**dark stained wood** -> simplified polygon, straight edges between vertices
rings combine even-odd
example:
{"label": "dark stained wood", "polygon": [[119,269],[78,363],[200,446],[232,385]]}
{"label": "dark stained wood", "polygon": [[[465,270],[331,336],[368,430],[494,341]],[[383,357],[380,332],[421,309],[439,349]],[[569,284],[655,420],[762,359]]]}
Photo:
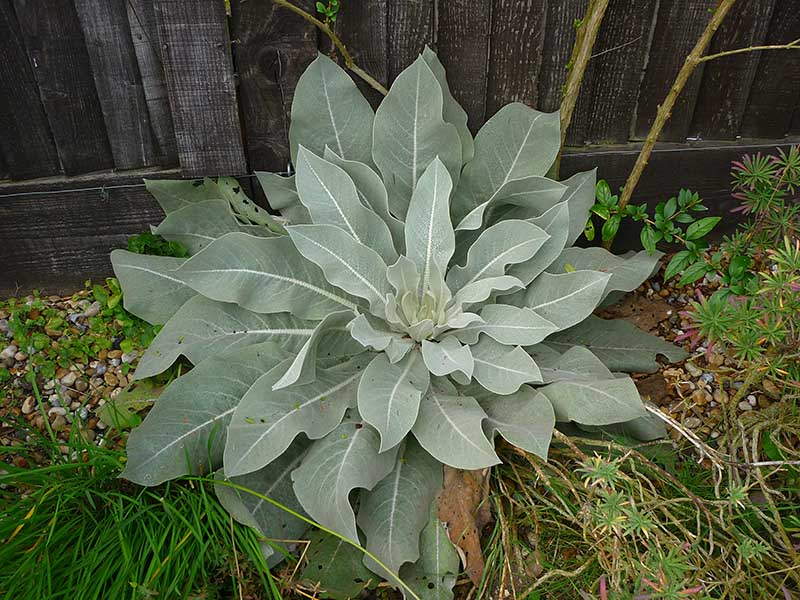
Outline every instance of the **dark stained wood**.
{"label": "dark stained wood", "polygon": [[635,3],[635,10],[628,0],[612,0],[604,18],[592,58],[595,65],[591,108],[586,126],[585,141],[602,144],[623,142],[628,140],[638,96],[638,89],[650,44],[650,38],[655,18],[656,0],[640,0]]}
{"label": "dark stained wood", "polygon": [[[716,6],[718,0],[661,0],[658,16],[645,73],[640,88],[634,132],[634,139],[644,139],[653,123],[659,106],[664,100],[686,58],[696,43],[710,18],[709,10]],[[659,139],[663,141],[684,141],[688,135],[693,112],[700,86],[704,64],[700,63],[687,82],[677,101],[670,118],[663,128]]]}
{"label": "dark stained wood", "polygon": [[66,173],[73,174],[109,168],[114,165],[84,39],[73,0],[14,0],[13,2],[34,74],[39,84],[40,94],[62,165]]}
{"label": "dark stained wood", "polygon": [[[237,1],[232,2],[233,14],[233,36],[235,40],[236,60],[244,135],[250,170],[284,171],[289,163],[288,127],[291,103],[297,82],[301,74],[316,55],[317,49],[316,29],[298,16],[269,2]],[[304,8],[313,10],[313,4]]]}
{"label": "dark stained wood", "polygon": [[[494,0],[492,7],[490,56],[488,74],[488,85],[486,101],[486,117],[491,116],[509,102],[522,102],[534,107],[537,103],[538,78],[541,67],[546,28],[547,4],[544,0]],[[468,49],[473,44],[477,53],[484,49],[477,45],[476,41],[467,39],[464,43]]]}
{"label": "dark stained wood", "polygon": [[47,119],[39,97],[38,85],[35,79],[22,41],[13,7],[7,0],[1,0],[0,5],[0,131],[0,151],[4,160],[4,171],[16,179],[55,174],[60,170],[60,163],[51,135]]}
{"label": "dark stained wood", "polygon": [[559,2],[547,2],[547,11],[544,26],[544,41],[542,50],[543,54],[538,79],[538,98],[535,107],[543,111],[552,112],[559,109],[563,96],[563,90],[566,80],[567,70],[574,44],[576,32],[574,25],[575,21],[583,17],[586,11],[588,0],[563,0]]}
{"label": "dark stained wood", "polygon": [[436,50],[436,0],[389,0],[388,5],[388,73],[390,82],[417,58],[427,44]]}
{"label": "dark stained wood", "polygon": [[[742,124],[741,134],[746,137],[780,138],[789,131],[793,114],[800,99],[800,52],[790,51],[768,51],[760,53],[756,74],[750,92]],[[800,7],[796,0],[777,0],[769,30],[765,41],[767,45],[775,45],[784,44],[800,38]]]}
{"label": "dark stained wood", "polygon": [[142,83],[127,16],[126,0],[74,0],[85,38],[98,97],[101,105],[115,166],[119,169],[134,169],[156,164],[156,149]]}
{"label": "dark stained wood", "polygon": [[168,166],[178,166],[178,159],[175,135],[162,61],[154,9],[152,0],[126,0],[127,13],[133,46],[136,56],[144,94],[147,105],[151,127],[155,140],[159,163]]}
{"label": "dark stained wood", "polygon": [[154,6],[175,130],[180,165],[184,176],[196,176],[210,174],[233,175],[246,173],[247,167],[243,148],[229,38],[224,3],[217,0],[197,0],[190,2],[179,0],[155,0]]}
{"label": "dark stained wood", "polygon": [[[703,139],[734,139],[740,134],[742,121],[751,87],[758,67],[759,55],[755,51],[716,59],[706,64],[690,131],[691,136]],[[776,0],[751,0],[747,2],[736,3],[717,32],[708,53],[712,54],[723,51],[763,44],[766,38]]]}
{"label": "dark stained wood", "polygon": [[[344,2],[335,25],[335,31],[345,45],[357,64],[384,86],[388,87],[388,11],[387,2],[392,0],[370,0]],[[358,87],[374,107],[378,105],[383,96],[358,77],[351,74]],[[323,35],[321,41],[321,50],[330,54],[332,45],[327,37]]]}
{"label": "dark stained wood", "polygon": [[[437,53],[447,72],[448,83],[453,96],[467,112],[469,127],[474,133],[487,118],[487,103],[494,101],[487,94],[487,83],[497,78],[497,85],[494,91],[515,89],[509,80],[507,69],[498,77],[497,69],[504,67],[515,58],[506,54],[502,39],[490,27],[494,24],[492,2],[475,2],[471,0],[450,0],[438,4]],[[490,37],[499,41],[498,47],[492,46],[492,52],[498,51],[497,64],[489,59]],[[525,13],[520,10],[517,14],[523,22]],[[524,69],[523,65],[517,65],[517,71]]]}
{"label": "dark stained wood", "polygon": [[[777,146],[786,149],[800,141],[798,137],[774,142],[694,142],[690,144],[658,143],[652,155],[634,194],[632,202],[639,203],[646,202],[652,210],[657,203],[677,194],[680,188],[687,188],[698,192],[710,210],[705,215],[723,215],[723,220],[714,231],[715,239],[720,239],[722,235],[731,233],[742,219],[741,215],[729,213],[738,203],[730,194],[730,163],[748,153],[774,153]],[[577,172],[598,168],[597,176],[607,181],[615,192],[624,184],[633,166],[641,147],[640,142],[622,145],[569,151],[563,155],[561,166],[561,179],[566,178]],[[639,227],[628,227],[621,230],[614,247],[616,252],[640,248]]]}

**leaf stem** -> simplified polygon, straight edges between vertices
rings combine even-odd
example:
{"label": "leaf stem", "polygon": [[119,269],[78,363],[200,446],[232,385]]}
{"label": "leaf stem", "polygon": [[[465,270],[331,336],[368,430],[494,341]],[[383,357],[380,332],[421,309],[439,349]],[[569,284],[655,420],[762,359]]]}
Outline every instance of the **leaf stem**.
{"label": "leaf stem", "polygon": [[314,25],[321,31],[328,36],[341,55],[345,63],[345,66],[373,88],[385,96],[389,92],[386,88],[360,67],[355,62],[344,44],[328,25],[294,4],[288,0],[272,0],[274,4],[288,9],[300,16]]}

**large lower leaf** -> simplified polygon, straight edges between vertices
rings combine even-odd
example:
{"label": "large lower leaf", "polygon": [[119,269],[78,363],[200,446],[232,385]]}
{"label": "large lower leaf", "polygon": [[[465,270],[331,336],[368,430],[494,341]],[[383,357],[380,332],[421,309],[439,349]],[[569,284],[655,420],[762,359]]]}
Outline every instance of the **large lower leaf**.
{"label": "large lower leaf", "polygon": [[374,586],[380,579],[372,574],[363,564],[363,553],[360,549],[337,537],[315,529],[307,534],[309,545],[305,556],[307,564],[300,574],[300,582],[319,591],[319,598],[332,598],[336,600],[348,600],[358,597],[365,588]]}
{"label": "large lower leaf", "polygon": [[154,485],[185,474],[206,474],[220,466],[226,441],[226,428],[240,400],[260,376],[286,358],[287,354],[274,344],[266,343],[251,346],[220,356],[213,356],[198,364],[190,372],[176,380],[164,391],[142,424],[131,432],[127,446],[127,462],[122,477],[143,485]]}
{"label": "large lower leaf", "polygon": [[454,596],[452,590],[456,582],[460,561],[457,551],[451,542],[444,524],[440,520],[438,516],[438,502],[434,501],[431,505],[427,522],[420,535],[420,558],[413,564],[403,567],[400,574],[402,579],[423,600],[452,600]]}
{"label": "large lower leaf", "polygon": [[547,397],[525,384],[516,393],[504,396],[490,396],[485,399],[480,399],[480,404],[488,416],[483,426],[490,441],[497,432],[513,445],[532,453],[546,460],[555,422],[555,416],[553,407]]}
{"label": "large lower leaf", "polygon": [[187,259],[144,255],[117,249],[111,252],[112,266],[124,292],[123,303],[126,310],[152,324],[163,324],[188,300],[197,293],[184,284],[175,272]]}
{"label": "large lower leaf", "polygon": [[637,388],[629,377],[618,378],[587,380],[566,380],[558,381],[537,389],[553,404],[557,421],[572,421],[588,425],[605,425],[627,421],[643,416],[645,412]]}
{"label": "large lower leaf", "polygon": [[452,289],[457,290],[481,279],[506,275],[506,266],[525,262],[532,258],[547,240],[549,236],[544,230],[529,222],[517,220],[507,220],[487,228],[470,247],[465,265],[452,267],[447,276],[447,283]]}
{"label": "large lower leaf", "polygon": [[371,159],[373,110],[347,73],[328,57],[320,53],[303,73],[297,83],[292,104],[289,137],[292,163],[297,164],[298,146],[302,144],[318,155],[322,155],[326,145],[335,150],[338,155],[350,160],[356,160],[369,163]]}
{"label": "large lower leaf", "polygon": [[609,379],[613,377],[612,372],[604,365],[602,361],[589,350],[582,346],[574,346],[568,349],[563,355],[552,349],[546,344],[540,344],[527,349],[539,366],[545,383],[563,380],[584,380]]}
{"label": "large lower leaf", "polygon": [[346,421],[322,439],[315,442],[301,465],[292,475],[295,493],[302,506],[318,523],[353,541],[358,542],[355,515],[349,500],[350,491],[358,488],[371,489],[392,471],[395,464],[396,450],[379,453],[379,437],[377,432],[368,425],[358,422]]}
{"label": "large lower leaf", "polygon": [[307,210],[300,201],[295,184],[295,175],[286,176],[276,173],[262,172],[256,171],[255,174],[266,196],[270,207],[280,213],[281,217],[291,224],[311,223],[311,219]]}
{"label": "large lower leaf", "polygon": [[380,308],[385,301],[386,296],[391,290],[386,275],[387,266],[376,251],[360,243],[338,227],[331,225],[298,225],[288,227],[289,236],[299,252],[307,259],[320,267],[326,279],[332,284],[354,295],[368,300],[373,313],[381,314]]}
{"label": "large lower leaf", "polygon": [[483,307],[480,313],[481,320],[453,331],[452,334],[464,343],[475,344],[482,332],[502,344],[527,346],[539,343],[546,337],[559,329],[554,324],[539,315],[531,309],[499,304],[490,304]]}
{"label": "large lower leaf", "polygon": [[527,285],[536,279],[558,256],[564,248],[568,232],[569,212],[566,202],[561,202],[539,217],[530,219],[530,222],[538,226],[550,236],[532,258],[522,263],[511,266],[508,270],[508,274],[521,280],[523,284]]}
{"label": "large lower leaf", "polygon": [[163,327],[144,354],[135,372],[134,379],[142,379],[164,372],[181,354],[196,364],[209,357],[219,355],[227,351],[267,341],[274,342],[289,352],[297,352],[314,331],[316,323],[297,319],[285,313],[269,315],[255,313],[235,305],[214,301],[199,295],[188,300]]}
{"label": "large lower leaf", "polygon": [[152,194],[166,214],[173,212],[196,203],[208,200],[220,200],[222,196],[214,182],[207,178],[203,180],[159,180],[143,179],[146,189]]}
{"label": "large lower leaf", "polygon": [[380,436],[380,452],[397,446],[411,429],[417,418],[421,398],[426,392],[429,385],[430,375],[418,351],[411,351],[400,361],[392,364],[386,354],[378,354],[367,367],[358,387],[358,406],[361,417],[375,428]]}
{"label": "large lower leaf", "polygon": [[291,240],[284,236],[266,239],[240,233],[231,233],[220,238],[182,265],[178,274],[182,281],[206,297],[223,302],[232,302],[255,312],[269,313],[290,312],[301,318],[320,319],[329,313],[344,308],[354,309],[356,305],[353,298],[328,283],[319,268],[298,253]]}
{"label": "large lower leaf", "polygon": [[484,388],[497,394],[506,395],[516,392],[522,384],[542,381],[541,374],[536,364],[528,353],[518,346],[514,347],[502,344],[484,335],[477,344],[471,346],[475,366],[473,376]]}
{"label": "large lower leaf", "polygon": [[337,368],[317,370],[315,381],[302,385],[296,385],[280,390],[273,390],[273,385],[282,375],[287,364],[283,363],[258,379],[240,401],[233,415],[228,429],[229,433],[224,455],[225,473],[230,476],[250,473],[270,464],[279,457],[300,433],[304,433],[310,440],[322,438],[339,425],[348,407],[354,404],[358,383],[362,370]]}
{"label": "large lower leaf", "polygon": [[[276,460],[266,467],[243,476],[227,477],[218,471],[214,488],[221,503],[238,522],[255,528],[265,537],[274,543],[283,546],[282,542],[299,539],[308,528],[308,524],[259,496],[223,483],[227,481],[275,501],[281,505],[300,514],[305,513],[295,496],[291,481],[291,472],[298,467],[308,447],[307,440],[299,440],[294,443]],[[271,562],[279,562],[283,555],[279,554]]]}
{"label": "large lower leaf", "polygon": [[389,194],[389,203],[392,213],[399,218],[404,219],[408,208],[408,204],[419,179],[430,163],[437,157],[444,163],[453,181],[457,181],[462,166],[461,144],[457,128],[443,120],[443,95],[441,87],[434,74],[423,58],[419,57],[414,63],[399,74],[375,115],[372,152],[374,161],[381,173]]}
{"label": "large lower leaf", "polygon": [[645,251],[641,251],[628,258],[617,256],[600,247],[581,248],[571,247],[565,249],[555,261],[548,267],[547,272],[555,274],[562,273],[572,270],[586,270],[599,271],[611,274],[604,293],[604,297],[613,291],[632,292],[652,274],[663,254],[659,252],[651,254]]}
{"label": "large lower leaf", "polygon": [[362,491],[357,521],[359,527],[366,534],[366,549],[376,556],[389,569],[389,573],[370,558],[365,556],[365,565],[374,572],[388,579],[396,577],[403,563],[416,561],[420,555],[420,534],[428,519],[430,505],[442,484],[442,465],[411,438],[399,450],[393,471],[376,485],[371,491]]}
{"label": "large lower leaf", "polygon": [[565,329],[581,321],[591,314],[600,302],[611,274],[594,271],[576,271],[557,275],[543,273],[526,289],[523,305],[531,309],[561,329]]}
{"label": "large lower leaf", "polygon": [[453,210],[456,223],[482,203],[492,200],[509,181],[531,176],[542,176],[548,171],[559,149],[559,113],[542,113],[519,103],[511,103],[502,108],[483,125],[475,139],[475,157],[465,168],[455,195]]}
{"label": "large lower leaf", "polygon": [[449,213],[449,200],[452,189],[452,181],[443,163],[436,156],[421,176],[411,198],[405,224],[405,238],[406,254],[416,266],[420,277],[418,296],[421,296],[431,288],[431,278],[435,275],[437,266],[441,270],[448,264],[455,250],[455,237]]}
{"label": "large lower leaf", "polygon": [[320,225],[333,225],[343,230],[358,242],[375,250],[386,262],[394,262],[398,257],[387,224],[370,208],[361,203],[355,184],[351,178],[342,168],[318,156],[301,146],[298,153],[296,183],[301,203],[308,209],[313,223]]}
{"label": "large lower leaf", "polygon": [[412,430],[413,434],[425,450],[441,462],[456,468],[469,470],[486,468],[501,462],[495,453],[492,443],[486,438],[482,429],[482,422],[487,416],[474,397],[442,394],[432,389],[422,401],[418,418]]}
{"label": "large lower leaf", "polygon": [[659,366],[656,360],[656,355],[662,355],[672,362],[683,360],[688,354],[680,348],[662,339],[644,332],[625,320],[606,320],[590,315],[588,318],[571,328],[551,336],[546,343],[559,351],[565,351],[575,345],[585,346],[612,371],[635,372],[655,372]]}

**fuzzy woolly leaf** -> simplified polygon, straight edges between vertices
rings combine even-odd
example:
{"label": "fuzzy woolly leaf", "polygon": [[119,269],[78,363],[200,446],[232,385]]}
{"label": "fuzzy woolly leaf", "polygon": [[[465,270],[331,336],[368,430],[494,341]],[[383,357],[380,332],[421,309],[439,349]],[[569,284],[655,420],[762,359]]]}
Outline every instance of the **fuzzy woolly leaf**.
{"label": "fuzzy woolly leaf", "polygon": [[393,365],[385,354],[378,354],[365,370],[358,388],[358,407],[360,416],[376,429],[380,436],[380,452],[396,447],[411,429],[417,417],[421,399],[428,389],[430,378],[429,373],[418,351],[413,351]]}
{"label": "fuzzy woolly leaf", "polygon": [[561,355],[556,351],[552,350],[547,344],[540,344],[527,349],[539,366],[545,383],[549,383],[562,380],[584,380],[609,379],[613,377],[612,372],[604,365],[602,361],[589,350],[582,346],[573,346]]}
{"label": "fuzzy woolly leaf", "polygon": [[462,346],[455,337],[447,337],[438,342],[423,339],[422,346],[422,355],[429,372],[436,376],[443,376],[459,370],[468,380],[472,377],[474,366],[473,358],[468,346]]}
{"label": "fuzzy woolly leaf", "polygon": [[567,328],[581,321],[591,314],[600,302],[611,274],[594,271],[576,271],[557,275],[543,273],[527,288],[523,304],[557,326],[559,330]]}
{"label": "fuzzy woolly leaf", "polygon": [[475,344],[478,340],[479,333],[483,333],[503,344],[527,346],[537,344],[550,334],[558,330],[556,326],[530,309],[500,304],[490,304],[483,307],[480,313],[481,321],[473,323],[452,332],[452,334],[464,343]]}
{"label": "fuzzy woolly leaf", "polygon": [[520,264],[512,265],[508,270],[508,274],[517,278],[526,286],[542,273],[558,256],[563,250],[568,231],[569,214],[566,202],[561,202],[539,217],[530,219],[531,223],[538,226],[550,236],[532,258]]}
{"label": "fuzzy woolly leaf", "polygon": [[561,380],[540,388],[539,391],[546,396],[553,406],[557,421],[573,421],[588,425],[605,425],[627,421],[643,416],[645,412],[637,388],[629,377],[620,378],[585,380]]}
{"label": "fuzzy woolly leaf", "polygon": [[553,407],[547,397],[525,384],[515,393],[504,396],[495,396],[478,400],[488,416],[483,426],[490,441],[497,432],[510,443],[524,450],[532,453],[546,460],[555,422],[555,415]]}
{"label": "fuzzy woolly leaf", "polygon": [[473,374],[474,378],[486,389],[497,394],[504,395],[516,392],[522,384],[542,381],[541,374],[536,364],[528,353],[518,346],[514,347],[504,345],[490,338],[483,336],[476,345],[471,346],[475,366]]}
{"label": "fuzzy woolly leaf", "polygon": [[196,203],[208,200],[218,200],[222,198],[215,183],[209,179],[201,180],[170,180],[166,179],[158,180],[143,179],[144,183],[147,190],[157,201],[166,214],[173,212]]}
{"label": "fuzzy woolly leaf", "polygon": [[290,147],[292,162],[297,164],[298,149],[301,144],[319,156],[323,154],[326,145],[331,147],[340,157],[367,163],[371,163],[372,127],[375,116],[371,107],[348,74],[327,56],[319,53],[316,58],[302,74],[294,91],[289,132]]}
{"label": "fuzzy woolly leaf", "polygon": [[562,200],[568,204],[569,218],[569,228],[567,237],[564,246],[571,246],[583,232],[588,218],[590,209],[595,202],[596,173],[597,168],[589,171],[578,173],[561,183],[568,188]]}
{"label": "fuzzy woolly leaf", "polygon": [[371,489],[392,471],[395,464],[396,450],[379,453],[379,435],[374,429],[361,423],[347,421],[341,424],[328,435],[314,443],[299,468],[292,473],[294,491],[302,506],[314,520],[348,539],[358,543],[355,515],[349,500],[350,491],[357,488]]}

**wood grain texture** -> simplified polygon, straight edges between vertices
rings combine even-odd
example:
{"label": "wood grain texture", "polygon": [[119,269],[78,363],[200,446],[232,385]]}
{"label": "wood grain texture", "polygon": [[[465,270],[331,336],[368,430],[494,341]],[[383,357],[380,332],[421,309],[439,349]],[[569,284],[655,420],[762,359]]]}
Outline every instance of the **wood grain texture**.
{"label": "wood grain texture", "polygon": [[[498,65],[490,64],[489,55],[490,41],[499,39],[491,28],[493,21],[493,10],[491,2],[475,2],[471,0],[452,0],[438,4],[437,53],[446,70],[449,87],[455,99],[462,105],[468,116],[468,125],[474,134],[487,117],[487,85],[496,75],[496,68],[504,66],[511,57],[501,56]],[[502,89],[505,77],[500,77],[498,82]],[[498,47],[499,52],[503,54],[503,49]],[[493,52],[496,45],[492,44]],[[520,10],[520,16],[525,14]]]}
{"label": "wood grain texture", "polygon": [[[706,64],[690,130],[691,136],[701,139],[735,139],[740,132],[750,90],[758,67],[759,55],[755,51],[712,60]],[[751,0],[747,2],[737,2],[728,15],[713,39],[708,54],[763,44],[766,38],[776,0]]]}
{"label": "wood grain texture", "polygon": [[73,0],[12,0],[33,71],[39,85],[40,95],[63,169],[68,175],[113,167],[113,161],[84,39]]}
{"label": "wood grain texture", "polygon": [[560,2],[546,2],[547,10],[544,27],[544,41],[542,51],[542,60],[538,78],[538,96],[536,108],[543,111],[552,112],[559,109],[563,96],[563,90],[566,80],[567,70],[575,40],[576,31],[574,26],[575,20],[584,17],[589,0],[564,0]]}
{"label": "wood grain texture", "polygon": [[[758,64],[742,121],[741,136],[748,137],[780,138],[789,131],[793,114],[800,101],[800,51],[763,51],[758,58]],[[785,44],[800,38],[800,8],[796,0],[777,0],[765,44],[770,45]]]}
{"label": "wood grain texture", "polygon": [[628,0],[612,0],[602,23],[597,43],[593,51],[594,74],[591,104],[583,141],[602,144],[626,142],[629,137],[638,96],[639,86],[650,45],[650,41],[658,4],[657,0],[639,0],[633,10]]}
{"label": "wood grain texture", "polygon": [[[389,86],[388,67],[388,0],[369,0],[368,2],[358,1],[345,3],[333,28],[358,65],[385,87]],[[356,84],[375,109],[384,96],[368,85],[360,78],[351,74]],[[324,34],[320,41],[321,52],[331,53],[332,44]]]}
{"label": "wood grain texture", "polygon": [[[315,28],[298,16],[269,2],[233,1],[233,34],[236,44],[236,61],[244,135],[250,170],[284,171],[289,163],[289,149],[288,134],[290,109],[296,84],[301,74],[317,54],[317,36]],[[303,8],[314,10],[313,3]]]}
{"label": "wood grain texture", "polygon": [[126,8],[133,46],[137,61],[152,132],[155,140],[158,163],[167,166],[178,166],[177,148],[170,104],[166,85],[164,68],[162,63],[156,19],[152,0],[126,0]]}
{"label": "wood grain texture", "polygon": [[[707,25],[710,15],[708,11],[716,6],[716,0],[661,0],[646,70],[640,87],[634,132],[634,139],[644,139],[653,123],[659,106],[665,99],[681,67]],[[675,105],[670,118],[665,125],[659,138],[663,141],[683,141],[688,136],[693,112],[700,86],[704,64],[700,63],[687,82]]]}
{"label": "wood grain texture", "polygon": [[74,0],[83,32],[96,88],[116,169],[134,169],[153,165],[157,163],[155,141],[151,128],[149,115],[127,15],[126,0]]}
{"label": "wood grain texture", "polygon": [[197,0],[190,2],[179,0],[155,0],[154,4],[166,80],[173,116],[180,165],[184,176],[244,174],[247,169],[242,140],[226,15],[224,4],[217,0]]}
{"label": "wood grain texture", "polygon": [[[537,103],[539,70],[541,66],[546,27],[547,3],[543,0],[494,0],[492,8],[490,54],[488,74],[488,85],[486,93],[486,113],[488,118],[509,102],[522,102],[534,107]],[[483,48],[477,47],[476,51],[481,52]],[[467,40],[467,44],[476,44]]]}
{"label": "wood grain texture", "polygon": [[437,16],[436,0],[391,0],[388,4],[388,74],[390,83],[394,80],[400,72],[410,65],[419,55],[427,44],[435,50],[437,45],[435,24]]}
{"label": "wood grain texture", "polygon": [[47,119],[39,95],[39,89],[31,68],[21,37],[15,13],[10,2],[3,0],[0,4],[0,131],[0,153],[3,157],[4,171],[16,179],[55,174],[60,171],[60,164]]}

